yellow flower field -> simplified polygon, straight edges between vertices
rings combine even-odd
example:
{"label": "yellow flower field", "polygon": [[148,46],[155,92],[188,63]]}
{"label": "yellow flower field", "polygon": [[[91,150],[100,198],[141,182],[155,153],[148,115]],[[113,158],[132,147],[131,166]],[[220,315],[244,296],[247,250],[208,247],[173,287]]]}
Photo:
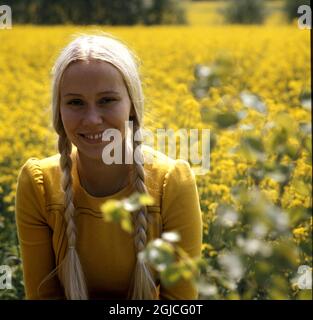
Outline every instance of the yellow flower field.
{"label": "yellow flower field", "polygon": [[[309,30],[299,30],[295,25],[287,26],[272,25],[248,27],[219,25],[214,26],[140,27],[53,27],[13,26],[12,30],[0,30],[1,53],[0,58],[0,264],[10,264],[15,272],[13,278],[14,290],[5,292],[0,290],[0,298],[11,299],[23,297],[23,287],[21,283],[21,268],[14,223],[14,198],[18,170],[29,157],[46,157],[56,152],[56,135],[53,131],[50,119],[50,70],[59,50],[70,40],[73,33],[100,30],[112,33],[127,43],[137,54],[141,61],[141,72],[146,100],[145,107],[145,126],[150,129],[165,128],[179,129],[210,128],[215,136],[216,144],[211,153],[211,171],[203,176],[197,176],[198,187],[204,224],[204,241],[203,254],[209,261],[219,249],[210,237],[210,226],[217,214],[219,204],[234,204],[230,189],[239,183],[248,186],[254,184],[247,172],[256,165],[255,159],[251,159],[244,153],[228,152],[238,146],[241,138],[247,131],[263,139],[264,147],[271,156],[275,158],[275,150],[272,143],[275,129],[264,128],[265,123],[272,121],[287,134],[288,150],[299,146],[299,138],[294,134],[302,123],[311,123],[311,112],[303,99],[311,91]],[[279,161],[286,164],[293,163],[292,175],[281,191],[281,184],[269,176],[262,178],[258,186],[267,200],[281,208],[297,214],[297,208],[312,208],[311,190],[312,165],[309,152],[304,148],[298,156],[293,159],[283,156]],[[258,95],[266,106],[267,112],[266,116],[252,108],[247,108],[246,115],[236,127],[218,128],[204,117],[213,110],[229,112],[229,107],[234,113],[243,109],[243,103],[238,96],[245,91]],[[217,65],[220,84],[211,86],[205,96],[196,99],[192,89],[196,82],[195,69],[196,65],[208,66]],[[310,242],[312,231],[312,221],[308,216],[290,221],[293,231],[293,241],[299,247]],[[296,257],[290,274],[296,275],[298,266],[302,264],[312,265],[312,259],[306,246]],[[287,296],[287,290],[278,291],[280,280],[275,280],[276,286],[267,298],[281,298]],[[307,298],[307,291],[303,290],[293,297]],[[239,296],[225,293],[224,298],[238,298]],[[239,298],[251,298],[248,293]]]}

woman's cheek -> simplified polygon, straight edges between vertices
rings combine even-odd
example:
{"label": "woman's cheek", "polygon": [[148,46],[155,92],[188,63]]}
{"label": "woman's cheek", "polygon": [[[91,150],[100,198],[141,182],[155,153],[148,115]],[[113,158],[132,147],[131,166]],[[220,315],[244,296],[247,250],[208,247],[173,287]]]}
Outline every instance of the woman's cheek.
{"label": "woman's cheek", "polygon": [[124,110],[126,109],[121,107],[119,108],[114,109],[116,110],[111,110],[107,112],[105,116],[105,120],[107,124],[110,128],[114,128],[119,130],[123,130],[125,126],[125,121],[127,121],[129,117],[127,115],[127,110]]}
{"label": "woman's cheek", "polygon": [[64,110],[64,108],[61,112],[61,117],[65,131],[68,137],[71,137],[75,136],[75,129],[76,119],[77,121],[75,114],[69,110]]}

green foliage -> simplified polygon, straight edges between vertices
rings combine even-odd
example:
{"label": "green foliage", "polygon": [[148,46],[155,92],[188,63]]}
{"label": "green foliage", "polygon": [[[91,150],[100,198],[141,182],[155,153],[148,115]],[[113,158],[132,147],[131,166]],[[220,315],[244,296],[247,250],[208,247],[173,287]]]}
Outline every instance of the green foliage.
{"label": "green foliage", "polygon": [[198,279],[198,270],[203,262],[201,259],[191,259],[186,252],[172,241],[167,237],[168,233],[163,233],[160,239],[153,240],[149,242],[146,248],[139,257],[147,262],[159,272],[159,275],[162,285],[169,287],[181,280],[190,280],[196,282]]}
{"label": "green foliage", "polygon": [[310,0],[284,0],[284,10],[286,13],[288,20],[291,21],[294,19],[299,17],[298,11],[298,7],[302,5],[306,5],[310,6]]}
{"label": "green foliage", "polygon": [[[149,242],[144,250],[139,255],[139,259],[142,259],[156,270],[159,274],[162,285],[167,286],[173,285],[181,279],[197,281],[198,273],[199,266],[203,264],[202,259],[191,259],[185,251],[176,244],[180,239],[180,235],[175,232],[163,232],[161,238],[155,239]],[[121,200],[110,200],[104,203],[101,207],[103,214],[104,221],[113,221],[117,223],[127,232],[133,232],[133,223],[131,214],[139,210],[142,205],[151,205],[153,202],[153,198],[145,194],[140,194],[136,192],[129,197]]]}
{"label": "green foliage", "polygon": [[60,0],[51,1],[45,0],[33,0],[29,1],[17,0],[8,0],[5,4],[11,6],[15,23],[25,23],[49,25],[60,24],[72,24],[85,25],[90,24],[123,25],[131,25],[143,23],[148,25],[157,24],[181,24],[186,22],[184,7],[180,5],[179,0],[132,0],[128,1],[120,0],[97,0],[93,1],[81,0],[70,1]]}
{"label": "green foliage", "polygon": [[[139,259],[143,259],[158,272],[161,283],[165,286],[171,286],[183,279],[195,282],[199,288],[200,298],[207,299],[310,299],[310,292],[302,292],[299,287],[297,269],[300,263],[310,262],[306,260],[301,261],[303,254],[309,256],[312,249],[311,239],[302,240],[300,245],[294,238],[293,227],[303,221],[308,221],[310,215],[309,210],[301,209],[297,212],[285,210],[272,202],[264,195],[255,182],[250,188],[243,183],[235,185],[232,189],[233,204],[221,203],[218,207],[216,217],[210,225],[208,235],[204,244],[203,259],[193,259],[181,248],[177,244],[180,240],[180,235],[176,232],[167,232],[162,234],[160,238],[150,241],[144,250],[139,255]],[[111,207],[108,211],[120,210],[121,216],[126,207],[131,211],[137,209],[150,198],[145,195],[134,194],[129,198],[115,202],[115,209],[106,203],[106,208]],[[260,147],[254,139],[250,144],[260,153]],[[123,229],[123,221],[117,219],[121,225]],[[140,201],[143,196],[144,202]],[[307,227],[312,228],[308,223]]]}
{"label": "green foliage", "polygon": [[225,8],[221,10],[227,23],[250,24],[259,24],[263,23],[266,15],[265,6],[265,2],[262,0],[238,0],[234,1],[228,1]]}
{"label": "green foliage", "polygon": [[227,113],[223,113],[217,114],[215,120],[219,127],[222,128],[227,128],[238,123],[239,119],[237,114],[235,113],[229,112]]}
{"label": "green foliage", "polygon": [[211,87],[219,87],[226,83],[234,73],[234,61],[229,55],[221,52],[210,66],[199,64],[196,65],[194,69],[194,76],[196,80],[191,87],[191,89],[196,98],[202,98],[206,96]]}
{"label": "green foliage", "polygon": [[143,23],[147,25],[158,24],[186,24],[186,17],[185,13],[184,8],[178,0],[144,0],[143,3],[142,19]]}
{"label": "green foliage", "polygon": [[[297,163],[306,160],[311,163],[312,155],[311,143],[312,139],[310,123],[295,122],[287,111],[280,111],[270,116],[267,111],[268,107],[259,95],[243,91],[238,96],[228,97],[218,108],[206,109],[202,112],[205,122],[213,127],[218,140],[222,130],[236,131],[238,142],[229,152],[247,160],[249,168],[244,175],[239,174],[231,189],[231,201],[221,201],[216,210],[216,215],[212,218],[205,236],[203,253],[206,263],[199,282],[201,298],[214,299],[309,299],[313,296],[310,290],[300,290],[297,270],[300,265],[305,265],[312,269],[312,219],[310,215],[312,208],[312,177],[303,178],[297,174]],[[308,200],[308,207],[301,205],[295,207],[289,206],[287,198],[288,189],[292,186]],[[263,187],[267,182],[276,185],[277,197],[271,198]],[[202,83],[208,83],[212,74],[203,72]],[[225,81],[221,74],[215,86],[218,86]],[[197,93],[198,78],[196,77],[193,92]],[[214,88],[214,84],[208,87],[207,96]],[[195,73],[202,67],[195,65]],[[310,99],[310,93],[306,93],[305,98]],[[253,117],[258,113],[258,118]],[[300,95],[299,100],[304,99]],[[255,131],[255,127],[261,128]]]}
{"label": "green foliage", "polygon": [[130,212],[136,212],[144,205],[149,205],[153,204],[153,198],[145,194],[134,193],[130,197],[120,201],[116,200],[109,200],[101,206],[101,210],[103,214],[104,221],[112,221],[116,222],[120,224],[123,230],[127,232],[132,233],[133,229]]}
{"label": "green foliage", "polygon": [[[218,207],[216,220],[210,226],[208,242],[211,249],[204,252],[208,262],[207,270],[203,275],[203,281],[216,288],[214,296],[205,290],[201,292],[204,297],[217,299],[232,296],[242,299],[268,299],[276,288],[275,278],[284,279],[283,289],[279,289],[279,295],[285,298],[292,298],[292,291],[289,281],[293,272],[297,267],[298,248],[292,241],[292,234],[288,227],[288,215],[269,202],[262,194],[258,188],[249,189],[234,187],[233,192],[235,205],[222,204]],[[284,277],[288,273],[288,281]],[[215,254],[211,255],[214,250]]]}

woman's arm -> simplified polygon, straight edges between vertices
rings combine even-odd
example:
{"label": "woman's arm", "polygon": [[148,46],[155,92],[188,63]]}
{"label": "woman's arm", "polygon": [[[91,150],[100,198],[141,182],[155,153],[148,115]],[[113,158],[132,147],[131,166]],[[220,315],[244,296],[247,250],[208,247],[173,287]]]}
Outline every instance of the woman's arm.
{"label": "woman's arm", "polygon": [[25,286],[26,299],[63,299],[63,293],[57,276],[55,276],[43,284],[40,289],[40,296],[37,290],[40,283],[55,267],[55,259],[52,244],[52,232],[46,221],[43,179],[43,176],[37,159],[31,158],[25,163],[20,172],[18,177],[17,188],[15,203],[15,214],[19,241],[21,252],[23,266],[24,288]]}
{"label": "woman's arm", "polygon": [[[175,160],[175,166],[166,174],[163,187],[162,210],[163,232],[177,231],[180,235],[181,239],[177,244],[188,253],[190,257],[201,257],[202,231],[202,215],[200,207],[198,193],[195,178],[188,162],[183,160]],[[198,298],[198,292],[195,284],[190,281],[183,280],[173,286],[167,288],[161,285],[160,290],[160,300],[177,299],[194,300]]]}

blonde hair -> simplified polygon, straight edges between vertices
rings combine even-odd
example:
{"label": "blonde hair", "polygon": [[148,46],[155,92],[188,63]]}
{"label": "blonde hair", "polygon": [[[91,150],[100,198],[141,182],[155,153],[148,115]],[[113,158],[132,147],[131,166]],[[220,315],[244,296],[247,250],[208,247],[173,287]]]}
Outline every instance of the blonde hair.
{"label": "blonde hair", "polygon": [[[67,299],[88,299],[88,289],[76,247],[77,232],[75,222],[75,208],[73,202],[72,179],[71,171],[72,167],[71,153],[72,145],[66,135],[60,113],[60,83],[65,69],[72,63],[76,61],[86,61],[95,59],[108,62],[118,69],[123,77],[134,110],[133,127],[134,132],[141,128],[142,122],[144,101],[141,83],[138,71],[139,61],[133,52],[123,43],[109,34],[102,32],[98,34],[79,34],[63,49],[56,61],[52,71],[53,78],[52,85],[52,106],[53,126],[58,135],[58,148],[60,155],[60,167],[62,171],[62,179],[61,183],[64,194],[64,217],[66,224],[66,233],[68,241],[68,249],[63,261],[52,273],[60,269],[60,277]],[[134,231],[134,244],[136,255],[136,262],[130,283],[127,299],[157,299],[157,292],[152,273],[149,267],[143,260],[138,258],[138,254],[145,248],[147,241],[147,227],[149,220],[147,208],[143,207],[133,215]],[[140,147],[141,142],[136,139],[133,143],[133,150],[136,150],[136,158],[140,157],[142,161],[134,161],[132,181],[137,191],[148,193],[145,183],[145,172],[143,166],[143,156]]]}

